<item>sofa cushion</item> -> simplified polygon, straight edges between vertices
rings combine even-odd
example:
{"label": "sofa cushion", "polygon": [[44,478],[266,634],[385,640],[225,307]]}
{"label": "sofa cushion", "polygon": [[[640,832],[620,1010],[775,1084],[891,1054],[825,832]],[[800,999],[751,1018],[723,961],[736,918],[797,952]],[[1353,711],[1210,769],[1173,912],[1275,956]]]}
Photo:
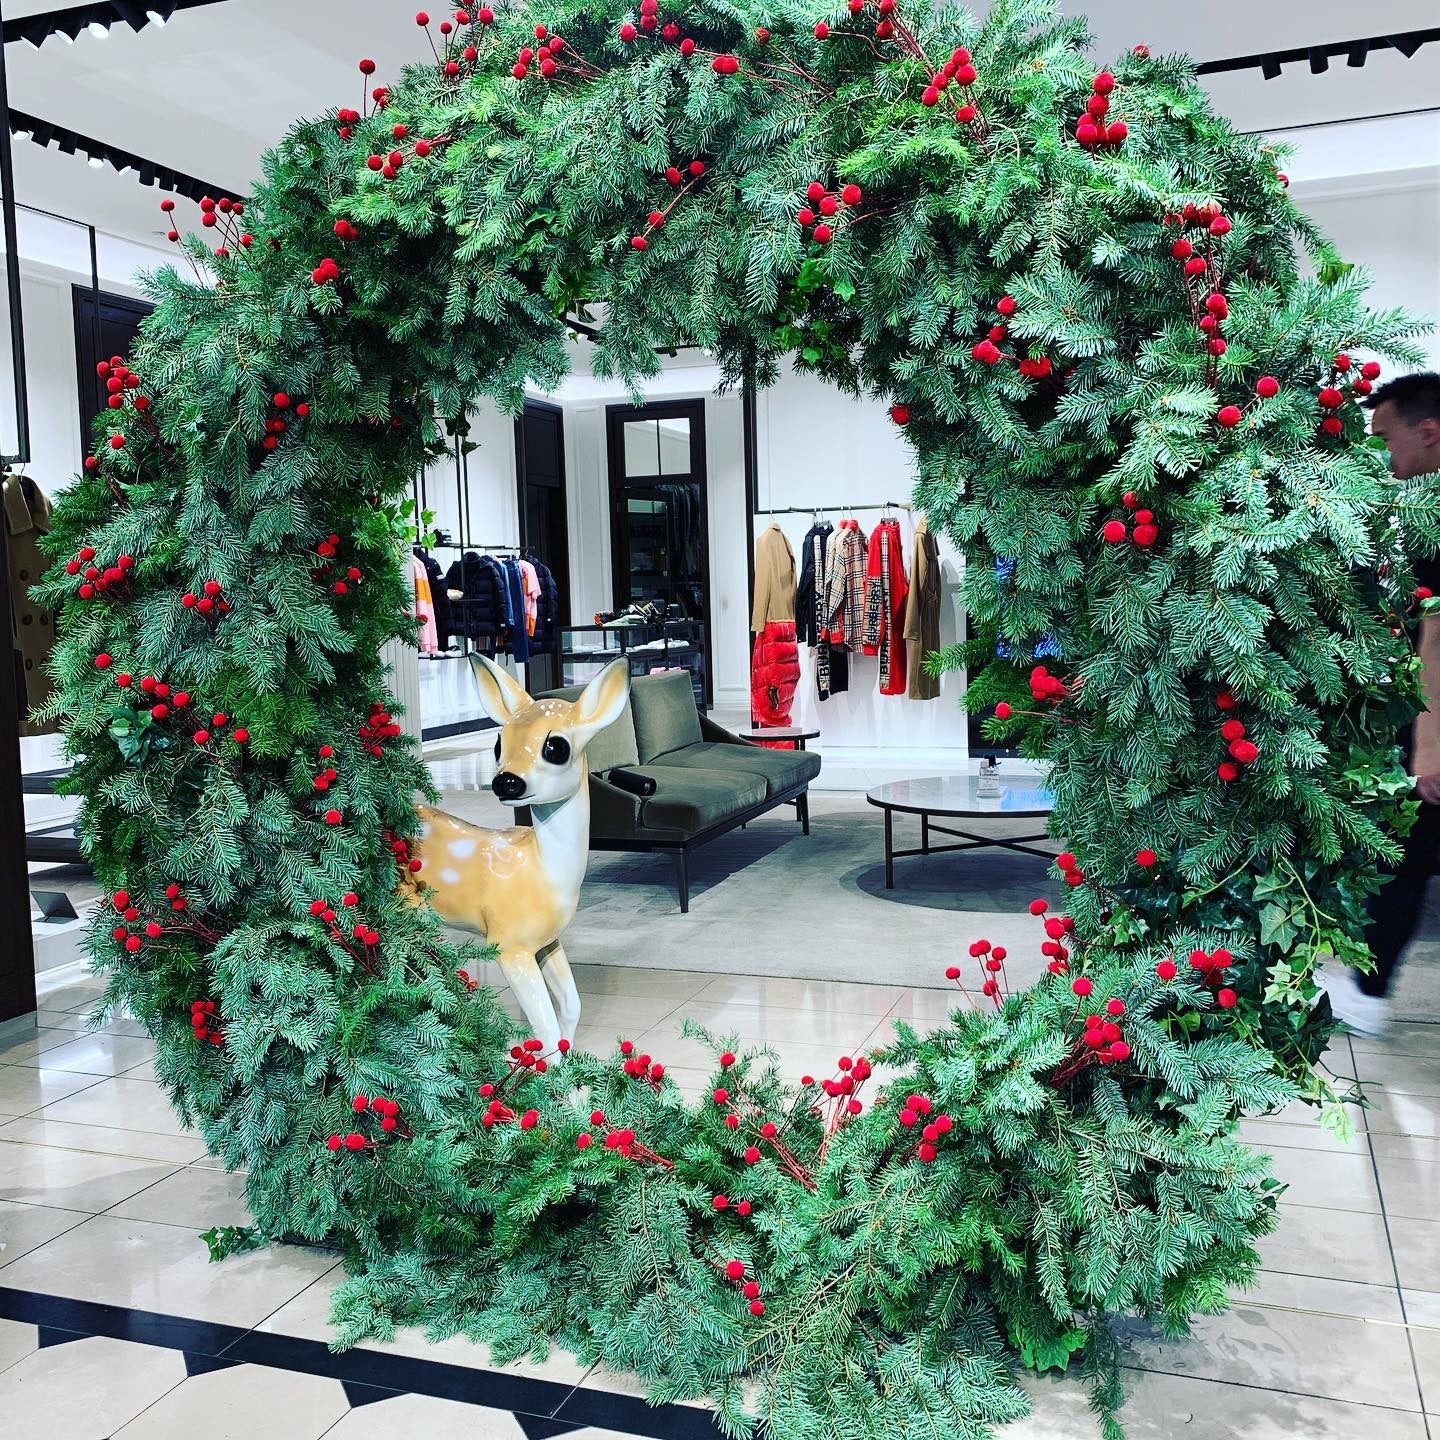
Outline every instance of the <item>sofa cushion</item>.
{"label": "sofa cushion", "polygon": [[[586,748],[589,773],[599,775],[616,766],[634,766],[640,759],[631,704],[627,704],[616,721],[593,737]],[[584,687],[578,685],[548,692],[535,698],[554,698],[572,701],[577,699]]]}
{"label": "sofa cushion", "polygon": [[639,752],[638,761],[643,765],[682,748],[702,741],[699,713],[696,704],[692,678],[688,671],[674,671],[653,676],[638,677],[632,684],[630,707],[634,716],[634,730]]}
{"label": "sofa cushion", "polygon": [[766,799],[765,781],[760,775],[748,772],[671,766],[657,763],[633,768],[657,781],[655,795],[641,800],[641,824],[645,830],[692,835]]}
{"label": "sofa cushion", "polygon": [[821,770],[821,755],[806,751],[770,749],[748,744],[703,742],[663,757],[666,766],[722,771],[740,771],[762,777],[767,783],[767,795],[773,795],[789,788],[812,780]]}

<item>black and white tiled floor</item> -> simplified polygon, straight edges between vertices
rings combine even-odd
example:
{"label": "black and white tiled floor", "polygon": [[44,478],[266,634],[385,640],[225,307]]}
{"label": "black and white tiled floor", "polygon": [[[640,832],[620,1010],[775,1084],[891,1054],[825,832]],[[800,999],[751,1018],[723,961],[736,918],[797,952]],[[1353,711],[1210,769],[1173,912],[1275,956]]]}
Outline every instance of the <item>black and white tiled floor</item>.
{"label": "black and white tiled floor", "polygon": [[[153,1078],[150,1042],[131,1020],[87,1034],[86,1013],[99,987],[90,977],[49,976],[36,1032],[0,1040],[0,1440],[158,1440],[202,1434],[208,1440],[517,1440],[564,1434],[587,1440],[632,1435],[678,1440],[719,1435],[703,1406],[646,1407],[631,1378],[581,1366],[562,1354],[497,1370],[483,1348],[460,1338],[429,1346],[419,1332],[335,1356],[326,1348],[329,1294],[339,1276],[332,1255],[285,1246],[210,1265],[197,1230],[247,1219],[241,1177],[224,1174],[178,1123]],[[1286,1191],[1280,1232],[1265,1243],[1261,1283],[1226,1316],[1197,1320],[1194,1339],[1175,1344],[1137,1326],[1127,1332],[1130,1440],[1440,1440],[1440,1025],[1410,1024],[1383,1043],[1341,1039],[1332,1054],[1335,1068],[1370,1081],[1375,1102],[1348,1145],[1319,1130],[1304,1111],[1246,1123],[1248,1138],[1274,1155]],[[951,1000],[948,991],[674,970],[576,966],[587,1015],[581,1043],[604,1044],[622,1022],[691,1090],[705,1084],[702,1058],[677,1032],[687,1014],[754,1040],[773,1039],[794,1069],[884,1038],[892,1019],[940,1020]],[[1004,1432],[1004,1440],[1090,1440],[1097,1432],[1075,1381],[1034,1381],[1035,1415]]]}

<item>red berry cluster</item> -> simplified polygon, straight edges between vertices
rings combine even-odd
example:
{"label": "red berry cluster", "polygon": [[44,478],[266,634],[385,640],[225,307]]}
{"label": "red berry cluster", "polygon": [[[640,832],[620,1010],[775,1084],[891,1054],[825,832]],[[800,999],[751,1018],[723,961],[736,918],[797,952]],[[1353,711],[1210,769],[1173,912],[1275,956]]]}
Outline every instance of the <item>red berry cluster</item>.
{"label": "red berry cluster", "polygon": [[[1189,962],[1203,984],[1215,992],[1215,999],[1218,1006],[1224,1009],[1234,1008],[1238,1001],[1237,992],[1226,984],[1226,971],[1235,963],[1232,954],[1222,946],[1210,952],[1197,948],[1190,953]],[[1174,968],[1173,962],[1160,962],[1170,967],[1170,975],[1163,974],[1157,964],[1157,973],[1163,979],[1173,978]]]}
{"label": "red berry cluster", "polygon": [[[367,720],[361,724],[358,730],[359,737],[368,747],[373,756],[380,757],[383,753],[380,741],[399,737],[402,733],[402,728],[380,702],[372,702]],[[402,841],[392,847],[398,857],[405,857],[407,848]],[[416,870],[420,868],[419,863],[410,867]]]}
{"label": "red berry cluster", "polygon": [[[741,67],[738,57],[731,54],[722,53],[717,55],[712,59],[711,68],[716,74],[725,75],[732,75],[738,73]],[[641,0],[642,7],[651,0]]]}
{"label": "red berry cluster", "polygon": [[1075,137],[1078,143],[1093,153],[1104,147],[1119,147],[1128,136],[1128,127],[1123,120],[1105,121],[1110,108],[1110,97],[1116,86],[1115,76],[1106,70],[1096,74],[1092,82],[1092,94],[1087,101],[1085,113],[1078,119],[1075,129]]}
{"label": "red berry cluster", "polygon": [[[672,20],[660,28],[658,18],[658,0],[641,0],[639,29],[633,24],[627,22],[620,26],[618,34],[623,43],[632,44],[638,39],[641,32],[652,34],[659,28],[662,39],[668,43],[679,42],[680,53],[687,58],[694,53],[697,47],[694,38],[681,38],[680,26]],[[727,69],[721,70],[717,68],[717,73],[735,73]],[[735,70],[739,68],[737,60]]]}
{"label": "red berry cluster", "polygon": [[711,1204],[714,1211],[721,1212],[731,1209],[742,1218],[750,1216],[752,1209],[752,1203],[747,1199],[733,1201],[722,1192],[713,1196]]}
{"label": "red berry cluster", "polygon": [[[853,183],[848,183],[839,188],[838,196],[819,181],[813,181],[807,186],[806,195],[807,203],[799,208],[796,214],[797,223],[804,229],[814,226],[812,239],[821,244],[828,244],[840,227],[839,214],[842,207],[850,208],[859,204],[863,197],[861,187]],[[905,406],[897,406],[890,411],[897,424],[905,424],[910,414]],[[905,419],[896,418],[896,409],[903,411]]]}
{"label": "red berry cluster", "polygon": [[[1008,977],[1005,973],[1004,964],[1007,954],[1005,947],[993,946],[989,940],[981,938],[969,945],[969,956],[980,961],[983,975],[981,991],[999,1009],[1003,999],[1009,999]],[[961,967],[952,965],[945,970],[946,978],[954,982],[973,1006],[974,1002],[964,984]]]}
{"label": "red berry cluster", "polygon": [[605,1149],[619,1154],[622,1158],[636,1160],[640,1162],[656,1164],[667,1170],[673,1169],[673,1162],[662,1156],[639,1140],[634,1130],[628,1127],[615,1127],[609,1122],[603,1110],[597,1109],[591,1112],[588,1129],[583,1131],[577,1136],[576,1145],[579,1150],[586,1150],[594,1143],[595,1135],[591,1132],[600,1129],[603,1133],[603,1144]]}
{"label": "red berry cluster", "polygon": [[731,1259],[722,1266],[717,1266],[729,1281],[741,1287],[744,1298],[748,1300],[750,1313],[757,1318],[765,1313],[765,1305],[760,1298],[760,1287],[758,1281],[746,1279],[746,1264],[738,1259]]}
{"label": "red berry cluster", "polygon": [[207,745],[214,739],[221,738],[219,734],[229,724],[230,718],[225,712],[213,712],[208,726],[202,721],[192,734],[193,743],[198,747],[203,747]]}
{"label": "red berry cluster", "polygon": [[670,213],[685,194],[692,190],[707,170],[703,161],[696,159],[690,162],[684,172],[678,167],[672,165],[665,170],[666,181],[679,192],[661,209],[653,209],[648,213],[646,228],[630,238],[631,249],[642,252],[648,248],[649,237],[664,225]]}
{"label": "red berry cluster", "polygon": [[[345,566],[342,574],[337,574],[342,567],[329,563],[336,555],[340,543],[340,536],[333,532],[315,545],[315,552],[322,562],[312,570],[312,576],[318,583],[325,584],[338,596],[347,596],[351,585],[363,580],[363,571],[356,565]],[[267,435],[267,440],[274,438]]]}
{"label": "red berry cluster", "polygon": [[[267,420],[262,445],[267,450],[274,450],[278,443],[278,437],[288,429],[291,416],[302,419],[307,418],[310,413],[310,406],[305,401],[293,404],[291,398],[286,392],[280,391],[274,394],[272,402],[273,414]],[[349,223],[336,221],[337,226]]]}
{"label": "red berry cluster", "polygon": [[1381,367],[1376,361],[1367,362],[1356,369],[1349,354],[1339,353],[1334,358],[1327,384],[1320,389],[1317,398],[1322,414],[1320,428],[1322,435],[1337,437],[1344,433],[1347,401],[1369,395],[1373,389],[1373,382],[1381,374]]}
{"label": "red berry cluster", "polygon": [[[1238,767],[1251,765],[1258,757],[1258,748],[1254,742],[1246,737],[1246,728],[1240,720],[1233,717],[1224,721],[1220,728],[1220,736],[1226,743],[1230,759],[1220,762],[1217,768],[1218,778],[1227,783],[1236,780],[1240,772]],[[1216,699],[1217,707],[1227,711],[1235,708],[1234,696],[1228,690],[1220,692]]]}
{"label": "red berry cluster", "polygon": [[[117,410],[122,409],[131,393],[139,388],[141,381],[139,376],[128,368],[121,356],[112,356],[109,361],[99,361],[96,366],[97,376],[105,381],[108,408]],[[149,409],[151,402],[148,396],[136,395],[133,399],[134,408],[142,414]]]}
{"label": "red berry cluster", "polygon": [[[138,683],[138,689],[142,698],[136,697],[136,703],[140,709],[147,709],[153,723],[163,722],[190,706],[192,698],[187,691],[173,691],[169,684],[151,675],[144,675]],[[121,688],[128,690],[133,688],[133,677],[122,672],[116,678]]]}
{"label": "red berry cluster", "polygon": [[1066,851],[1055,857],[1054,863],[1061,873],[1066,883],[1072,887],[1077,887],[1084,882],[1085,876],[1083,869],[1079,866],[1076,856],[1071,852]]}
{"label": "red berry cluster", "polygon": [[527,44],[519,48],[511,73],[518,80],[524,80],[532,64],[538,61],[538,71],[543,78],[552,79],[560,72],[586,73],[594,67],[582,67],[563,61],[561,57],[566,44],[560,35],[550,35],[545,25],[535,25],[534,30],[535,46]]}
{"label": "red berry cluster", "polygon": [[980,120],[980,112],[970,92],[979,77],[970,52],[964,45],[953,50],[951,56],[940,69],[932,74],[921,96],[921,104],[930,108],[938,105],[945,96],[945,92],[953,80],[960,94],[955,102],[955,120],[960,123],[972,124]]}
{"label": "red berry cluster", "polygon": [[[1096,1064],[1107,1066],[1129,1060],[1132,1049],[1124,1039],[1120,1020],[1126,1009],[1124,1002],[1117,997],[1109,999],[1103,1007],[1103,1014],[1088,1014],[1073,1042],[1071,1052],[1051,1076],[1051,1083],[1057,1087],[1067,1083],[1087,1068]],[[1093,982],[1087,976],[1079,976],[1071,983],[1072,992],[1082,1001],[1093,993]]]}
{"label": "red berry cluster", "polygon": [[232,607],[224,597],[222,583],[213,578],[203,581],[199,593],[188,591],[182,595],[181,602],[185,609],[191,609],[206,619],[213,629],[222,617],[230,613]]}
{"label": "red berry cluster", "polygon": [[213,1045],[218,1046],[224,1043],[223,1022],[216,1012],[216,1001],[209,999],[196,999],[191,1004],[191,1017],[192,1033],[197,1041],[208,1041]]}
{"label": "red berry cluster", "polygon": [[311,272],[311,278],[313,283],[318,286],[323,286],[339,279],[340,271],[338,264],[333,258],[326,256]]}
{"label": "red berry cluster", "polygon": [[[912,1153],[914,1158],[924,1164],[933,1163],[938,1157],[940,1141],[954,1129],[954,1122],[950,1115],[941,1112],[921,1126],[919,1140]],[[912,1131],[926,1117],[932,1114],[933,1102],[927,1095],[916,1093],[908,1096],[898,1114],[899,1125],[906,1131]]]}
{"label": "red berry cluster", "polygon": [[[230,245],[246,251],[254,244],[254,235],[242,229],[241,220],[246,209],[243,202],[222,196],[218,201],[212,197],[204,196],[199,203],[202,226],[207,229],[221,228],[221,242],[214,251],[217,258],[229,258],[231,252]],[[167,240],[177,244],[182,236],[173,223],[174,200],[167,197],[160,202],[160,207],[170,220],[171,227],[167,232]]]}
{"label": "red berry cluster", "polygon": [[[97,564],[97,553],[93,546],[85,545],[78,550],[75,557],[66,563],[65,572],[70,577],[81,576],[76,594],[83,600],[105,598],[117,603],[134,599],[133,578],[134,557],[128,554],[119,555],[113,565]],[[101,656],[96,656],[96,668],[105,669],[109,663],[108,657],[101,664]]]}
{"label": "red berry cluster", "polygon": [[[158,940],[168,933],[193,933],[213,944],[220,938],[196,917],[192,916],[185,922],[163,926],[153,917],[143,924],[143,934],[133,932],[128,928],[140,921],[142,912],[134,903],[128,891],[120,889],[112,893],[111,903],[123,922],[112,930],[112,938],[130,953],[138,953],[147,941]],[[188,900],[183,896],[179,884],[171,882],[164,892],[171,911],[180,915],[188,910]]]}
{"label": "red berry cluster", "polygon": [[[317,791],[324,791],[328,789],[329,785],[338,779],[338,771],[333,765],[327,764],[318,770],[312,778],[312,788]],[[334,758],[334,747],[327,743],[320,746],[317,752],[318,758],[323,761],[328,761]]]}
{"label": "red berry cluster", "polygon": [[627,1077],[642,1081],[648,1081],[658,1093],[665,1073],[664,1066],[657,1062],[652,1062],[651,1055],[643,1053],[637,1054],[634,1043],[623,1039],[618,1047],[623,1058],[622,1070]]}
{"label": "red berry cluster", "polygon": [[1040,664],[1032,668],[1029,679],[1032,696],[1036,701],[1048,701],[1057,705],[1069,695],[1069,689],[1060,678],[1050,674],[1046,666]]}
{"label": "red berry cluster", "polygon": [[1158,530],[1153,512],[1144,508],[1138,508],[1138,499],[1134,492],[1126,492],[1122,502],[1133,512],[1133,532],[1124,520],[1116,518],[1106,522],[1102,528],[1102,538],[1107,544],[1118,545],[1129,539],[1134,545],[1143,549],[1152,547],[1158,539]]}

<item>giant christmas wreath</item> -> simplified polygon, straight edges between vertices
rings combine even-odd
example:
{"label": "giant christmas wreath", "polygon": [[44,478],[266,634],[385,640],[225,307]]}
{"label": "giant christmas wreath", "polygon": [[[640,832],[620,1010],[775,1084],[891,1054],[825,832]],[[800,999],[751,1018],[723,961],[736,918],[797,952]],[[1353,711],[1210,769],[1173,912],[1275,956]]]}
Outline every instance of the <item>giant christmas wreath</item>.
{"label": "giant christmas wreath", "polygon": [[[1026,1408],[1013,1366],[1083,1365],[1107,1429],[1121,1392],[1106,1312],[1139,1311],[1177,1332],[1250,1277],[1276,1207],[1265,1163],[1233,1138],[1239,1113],[1332,1093],[1317,1066],[1329,1023],[1312,978],[1318,954],[1356,955],[1361,907],[1408,808],[1392,735],[1414,707],[1413,594],[1398,532],[1434,539],[1436,502],[1391,484],[1356,403],[1375,375],[1350,349],[1412,359],[1409,321],[1363,308],[1362,287],[1288,200],[1277,151],[1214,116],[1187,63],[1135,50],[1098,74],[1052,0],[1000,2],[985,23],[904,0],[857,0],[823,17],[791,1],[564,4],[545,10],[461,10],[423,28],[436,57],[375,89],[366,59],[357,103],[296,127],[269,155],[251,200],[202,204],[200,233],[177,241],[198,276],[162,271],[137,353],[102,364],[112,409],[85,472],[59,505],[44,596],[64,617],[55,661],[85,845],[114,902],[90,938],[95,964],[158,1040],[157,1075],[218,1157],[244,1167],[259,1234],[333,1243],[351,1270],[335,1304],[344,1341],[410,1322],[489,1339],[500,1358],[556,1344],[642,1376],[656,1397],[715,1396],[724,1424],[745,1428],[744,1390],[778,1437],[980,1435]],[[730,379],[767,383],[784,355],[849,392],[883,396],[916,453],[919,501],[965,551],[972,636],[970,702],[1051,765],[1069,914],[1037,913],[1050,973],[1011,996],[1003,954],[983,941],[934,960],[963,990],[953,1020],[796,1089],[753,1054],[718,1054],[714,1094],[690,1107],[663,1076],[664,1056],[536,1054],[487,993],[469,994],[434,914],[401,898],[423,766],[392,717],[379,650],[411,629],[400,554],[409,478],[480,395],[516,411],[527,381],[553,388],[567,371],[571,319],[591,324],[596,369],[639,386],[671,344],[710,346]]]}

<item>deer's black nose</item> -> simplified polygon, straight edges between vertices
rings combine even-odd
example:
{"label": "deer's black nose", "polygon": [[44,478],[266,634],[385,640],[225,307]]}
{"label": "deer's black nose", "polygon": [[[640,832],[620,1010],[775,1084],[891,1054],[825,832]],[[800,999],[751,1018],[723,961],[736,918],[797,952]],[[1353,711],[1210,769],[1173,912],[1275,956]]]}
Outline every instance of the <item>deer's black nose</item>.
{"label": "deer's black nose", "polygon": [[512,801],[520,799],[526,791],[527,783],[523,777],[510,772],[501,771],[494,776],[491,787],[495,795],[502,800]]}

